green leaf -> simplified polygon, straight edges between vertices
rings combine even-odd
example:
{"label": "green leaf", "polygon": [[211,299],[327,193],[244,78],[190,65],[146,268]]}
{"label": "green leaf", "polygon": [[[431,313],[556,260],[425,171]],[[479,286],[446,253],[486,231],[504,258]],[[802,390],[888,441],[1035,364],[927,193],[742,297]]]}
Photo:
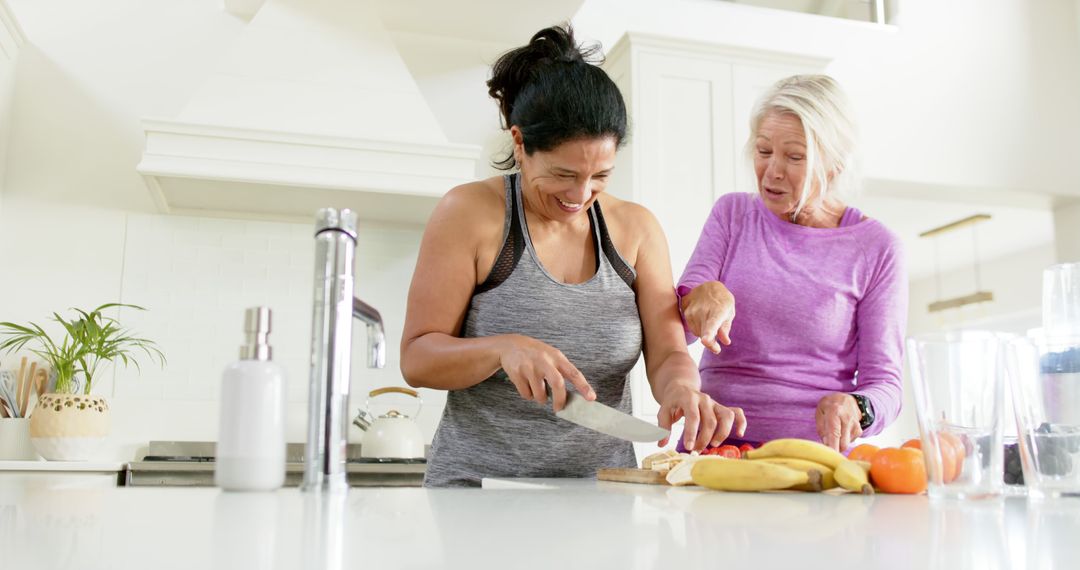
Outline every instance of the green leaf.
{"label": "green leaf", "polygon": [[23,325],[7,322],[0,322],[0,350],[10,353],[26,348],[48,362],[57,373],[56,392],[70,392],[78,387],[76,375],[82,373],[84,393],[89,394],[97,371],[102,362],[113,362],[118,361],[126,367],[132,365],[141,370],[136,354],[141,353],[151,360],[158,360],[163,368],[166,362],[165,355],[154,341],[136,336],[130,331],[122,327],[117,319],[106,315],[104,311],[114,308],[128,308],[145,311],[142,306],[120,303],[106,303],[90,311],[77,308],[71,308],[78,316],[73,319],[66,319],[58,313],[52,313],[52,319],[63,328],[65,334],[60,344],[53,340],[40,326],[33,322]]}

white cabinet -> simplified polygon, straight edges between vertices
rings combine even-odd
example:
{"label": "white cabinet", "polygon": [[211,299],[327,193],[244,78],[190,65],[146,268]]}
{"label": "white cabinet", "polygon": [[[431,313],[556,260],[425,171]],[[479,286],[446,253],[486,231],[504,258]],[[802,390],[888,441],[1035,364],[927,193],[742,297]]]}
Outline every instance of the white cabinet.
{"label": "white cabinet", "polygon": [[[756,98],[776,80],[797,73],[821,73],[827,63],[826,59],[724,45],[695,42],[629,32],[610,49],[604,67],[621,89],[628,106],[631,134],[628,143],[618,156],[616,172],[609,187],[612,194],[644,205],[656,215],[666,233],[670,248],[673,274],[677,280],[694,248],[703,225],[716,199],[727,192],[754,190],[754,176],[743,151],[749,131],[749,115]],[[632,374],[635,415],[653,420],[660,408],[652,398],[641,361]],[[690,350],[695,359],[700,358],[701,346],[697,342]]]}

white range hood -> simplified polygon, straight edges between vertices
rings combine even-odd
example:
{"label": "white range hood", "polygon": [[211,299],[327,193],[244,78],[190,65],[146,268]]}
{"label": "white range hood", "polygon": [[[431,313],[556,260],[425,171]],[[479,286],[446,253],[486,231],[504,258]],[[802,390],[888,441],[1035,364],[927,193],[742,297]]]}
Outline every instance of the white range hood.
{"label": "white range hood", "polygon": [[449,143],[369,0],[270,0],[260,7],[230,52],[176,118],[145,120],[146,145],[138,171],[145,177],[162,212],[310,220],[318,207],[353,207],[363,219],[423,223],[434,204],[449,188],[475,177],[480,147]]}

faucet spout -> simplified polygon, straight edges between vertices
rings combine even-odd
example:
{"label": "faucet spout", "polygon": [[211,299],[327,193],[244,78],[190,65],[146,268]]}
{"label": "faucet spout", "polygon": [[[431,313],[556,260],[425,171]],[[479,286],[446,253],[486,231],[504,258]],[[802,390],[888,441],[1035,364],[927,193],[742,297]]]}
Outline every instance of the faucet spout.
{"label": "faucet spout", "polygon": [[346,436],[349,424],[347,415],[351,371],[352,321],[354,317],[367,324],[368,340],[368,366],[382,368],[385,363],[385,335],[381,316],[377,310],[353,296],[357,218],[353,211],[326,208],[318,212],[315,232],[316,254],[309,390],[309,419],[302,490],[309,491],[329,490],[334,491],[346,488]]}
{"label": "faucet spout", "polygon": [[385,364],[385,338],[383,322],[380,313],[373,307],[357,298],[353,298],[353,317],[360,320],[366,324],[368,344],[368,350],[367,367],[372,368],[383,368]]}

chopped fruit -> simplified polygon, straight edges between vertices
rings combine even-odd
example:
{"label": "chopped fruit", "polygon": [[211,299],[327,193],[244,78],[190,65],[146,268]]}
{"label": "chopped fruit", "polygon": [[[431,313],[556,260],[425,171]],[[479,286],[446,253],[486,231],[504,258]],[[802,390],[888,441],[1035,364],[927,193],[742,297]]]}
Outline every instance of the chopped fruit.
{"label": "chopped fruit", "polygon": [[739,448],[741,452],[743,457],[745,458],[746,453],[754,449],[754,446],[748,443],[743,443],[743,444],[739,446]]}
{"label": "chopped fruit", "polygon": [[721,455],[719,456],[735,459],[741,459],[743,452],[739,448],[733,445],[724,444],[717,448],[716,455]]}
{"label": "chopped fruit", "polygon": [[651,469],[654,463],[667,461],[668,460],[679,455],[678,451],[672,450],[665,450],[651,454],[642,460],[642,468],[647,469]]}

